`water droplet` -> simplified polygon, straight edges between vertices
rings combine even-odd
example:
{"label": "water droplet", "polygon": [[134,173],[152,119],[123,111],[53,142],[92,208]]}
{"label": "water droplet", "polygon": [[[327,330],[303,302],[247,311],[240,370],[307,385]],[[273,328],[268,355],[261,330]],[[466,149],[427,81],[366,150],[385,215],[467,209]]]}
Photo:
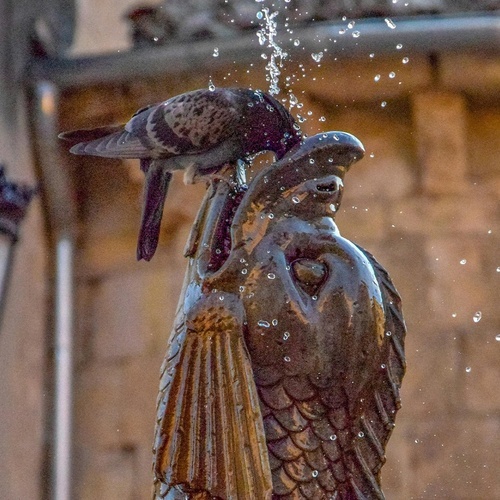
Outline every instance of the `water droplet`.
{"label": "water droplet", "polygon": [[379,74],[375,75],[374,80],[376,82],[378,82],[380,80],[381,76],[382,75]]}
{"label": "water droplet", "polygon": [[460,259],[460,264],[463,265],[464,265],[468,262],[467,261],[466,259],[462,259],[461,261]]}
{"label": "water droplet", "polygon": [[240,258],[239,262],[241,263],[245,263],[247,261],[243,258]]}
{"label": "water droplet", "polygon": [[403,65],[404,64],[407,64],[409,62],[409,58],[408,57],[404,57],[402,60]]}
{"label": "water droplet", "polygon": [[300,41],[299,39],[295,39],[293,42],[294,46],[298,47],[300,45]]}
{"label": "water droplet", "polygon": [[277,326],[278,325],[278,321],[277,319],[273,319],[271,323],[273,326]]}
{"label": "water droplet", "polygon": [[363,438],[364,436],[364,432],[360,431],[358,434],[358,437]]}
{"label": "water droplet", "polygon": [[[289,336],[290,338],[290,334],[287,330],[286,333],[285,331],[283,335],[283,339],[284,341],[288,340]],[[499,338],[500,336],[500,335],[498,336]],[[499,341],[500,339],[500,338],[498,339]]]}
{"label": "water droplet", "polygon": [[270,323],[264,320],[259,320],[257,324],[259,326],[264,328],[268,328],[270,327]]}
{"label": "water droplet", "polygon": [[313,470],[312,473],[312,477],[316,478],[317,477],[318,477],[319,472],[317,471],[319,470]]}
{"label": "water droplet", "polygon": [[293,196],[292,198],[292,202],[296,204],[300,203],[300,198],[296,196]]}
{"label": "water droplet", "polygon": [[311,56],[313,59],[315,61],[319,63],[323,57],[323,53],[322,51],[318,53],[312,53]]}
{"label": "water droplet", "polygon": [[284,356],[284,358],[283,358],[285,362],[290,362],[291,360],[292,359],[288,356]]}
{"label": "water droplet", "polygon": [[500,334],[497,334],[495,337],[495,339],[496,341],[500,342]]}
{"label": "water droplet", "polygon": [[386,367],[386,365],[385,364],[381,364],[381,369],[385,369]]}
{"label": "water droplet", "polygon": [[354,31],[352,34],[353,37],[355,38],[359,38],[361,33],[358,31]]}
{"label": "water droplet", "polygon": [[314,164],[315,162],[316,161],[312,158],[310,158],[309,161],[310,164]]}
{"label": "water droplet", "polygon": [[222,294],[220,297],[219,295],[219,300],[222,301],[224,301],[224,297]]}
{"label": "water droplet", "polygon": [[372,58],[376,57],[375,56],[375,53],[370,53],[369,57]]}
{"label": "water droplet", "polygon": [[391,79],[395,78],[396,75],[395,72],[390,72],[389,74],[389,78],[391,78]]}
{"label": "water droplet", "polygon": [[268,216],[269,219],[273,219],[274,218],[274,214],[273,213],[269,213]]}
{"label": "water droplet", "polygon": [[355,21],[350,21],[347,26],[348,26],[349,29],[352,29],[355,25]]}
{"label": "water droplet", "polygon": [[316,301],[318,299],[317,295],[314,295],[310,298],[312,298],[312,300]]}
{"label": "water droplet", "polygon": [[468,365],[465,369],[466,372],[469,373],[471,372],[471,367],[469,366]]}
{"label": "water droplet", "polygon": [[245,286],[239,286],[239,290],[240,292],[244,292],[245,288]]}
{"label": "water droplet", "polygon": [[218,47],[215,47],[213,53],[213,57],[218,57],[219,55],[219,51]]}
{"label": "water droplet", "polygon": [[209,83],[208,87],[211,92],[215,91],[215,87],[216,88],[214,84],[210,78]]}
{"label": "water droplet", "polygon": [[248,271],[247,269],[243,269],[241,270],[241,274],[242,274],[246,275]]}
{"label": "water droplet", "polygon": [[414,442],[417,444],[420,442],[419,439],[415,439]]}
{"label": "water droplet", "polygon": [[389,18],[385,18],[385,22],[387,26],[391,29],[395,29],[396,28],[396,24]]}
{"label": "water droplet", "polygon": [[453,312],[451,316],[454,318],[458,317],[457,316],[457,314],[455,311],[454,314]]}
{"label": "water droplet", "polygon": [[222,253],[222,250],[218,248],[215,250],[215,252],[218,256],[219,255]]}
{"label": "water droplet", "polygon": [[371,157],[369,158],[374,158],[375,156],[373,152],[372,153],[371,152],[369,156]]}
{"label": "water droplet", "polygon": [[400,43],[396,45],[396,49],[399,50],[403,48],[403,44]]}
{"label": "water droplet", "polygon": [[496,272],[499,272],[500,274],[500,266],[496,268]]}
{"label": "water droplet", "polygon": [[273,273],[268,273],[267,275],[268,279],[271,279],[272,280],[276,278],[276,275]]}
{"label": "water droplet", "polygon": [[257,19],[261,20],[263,17],[263,13],[262,11],[258,11],[256,14]]}
{"label": "water droplet", "polygon": [[482,315],[481,311],[477,311],[474,315],[473,317],[473,321],[476,323],[477,323],[481,320],[482,316]]}
{"label": "water droplet", "polygon": [[381,106],[383,108],[385,108],[387,104],[387,103],[386,101],[382,101]]}
{"label": "water droplet", "polygon": [[318,120],[321,122],[325,122],[326,121],[326,117],[325,116],[321,116]]}
{"label": "water droplet", "polygon": [[392,333],[391,331],[387,331],[385,335],[389,337],[393,334]]}
{"label": "water droplet", "polygon": [[329,436],[329,438],[331,441],[335,441],[337,438],[336,434],[333,434]]}

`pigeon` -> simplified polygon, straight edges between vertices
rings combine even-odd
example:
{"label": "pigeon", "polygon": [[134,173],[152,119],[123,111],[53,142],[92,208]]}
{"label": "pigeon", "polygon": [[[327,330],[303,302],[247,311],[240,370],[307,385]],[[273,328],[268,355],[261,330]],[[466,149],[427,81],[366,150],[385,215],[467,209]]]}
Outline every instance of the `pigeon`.
{"label": "pigeon", "polygon": [[140,159],[140,167],[146,176],[145,181],[142,217],[137,249],[137,259],[150,260],[154,255],[158,242],[164,203],[173,170],[185,170],[184,179],[186,184],[210,178],[226,165],[237,165],[243,161],[247,163],[252,155],[265,151],[272,151],[278,160],[301,142],[300,128],[289,111],[271,96],[261,91],[242,88],[211,88],[191,91],[141,109],[124,125],[79,130],[61,133],[58,137],[74,144],[69,151],[74,154],[99,156],[111,158]]}

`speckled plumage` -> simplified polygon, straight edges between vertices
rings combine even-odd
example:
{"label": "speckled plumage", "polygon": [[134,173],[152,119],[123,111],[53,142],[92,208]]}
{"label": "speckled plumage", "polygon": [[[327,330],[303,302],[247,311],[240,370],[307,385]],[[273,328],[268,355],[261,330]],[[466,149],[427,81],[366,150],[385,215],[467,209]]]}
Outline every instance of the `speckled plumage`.
{"label": "speckled plumage", "polygon": [[293,117],[278,101],[263,92],[240,88],[216,88],[195,90],[141,109],[125,125],[62,133],[60,137],[75,144],[69,149],[73,154],[118,158],[141,159],[141,168],[146,175],[143,212],[137,252],[138,259],[150,260],[156,250],[164,202],[173,170],[185,170],[185,182],[190,183],[214,173],[224,166],[262,151],[273,151],[280,159],[290,149],[300,142],[301,137]]}

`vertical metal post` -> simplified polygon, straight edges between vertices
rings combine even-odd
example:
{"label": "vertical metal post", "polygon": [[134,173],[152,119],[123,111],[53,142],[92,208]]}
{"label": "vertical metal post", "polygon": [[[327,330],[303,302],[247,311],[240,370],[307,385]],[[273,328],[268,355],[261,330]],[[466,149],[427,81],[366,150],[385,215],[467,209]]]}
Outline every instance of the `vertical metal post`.
{"label": "vertical metal post", "polygon": [[70,238],[61,237],[56,244],[55,319],[55,399],[54,430],[53,477],[53,500],[70,500],[71,496],[72,440],[72,408],[73,356],[72,343],[73,315],[73,259],[74,247],[73,242]]}
{"label": "vertical metal post", "polygon": [[52,82],[39,81],[31,94],[31,114],[33,131],[35,160],[41,177],[44,181],[43,198],[46,208],[52,244],[55,253],[54,318],[54,381],[52,425],[53,439],[50,494],[53,500],[70,500],[72,496],[72,430],[73,378],[73,333],[74,299],[73,266],[75,234],[77,223],[75,196],[68,167],[61,158],[58,143],[58,107],[59,93],[57,88]]}

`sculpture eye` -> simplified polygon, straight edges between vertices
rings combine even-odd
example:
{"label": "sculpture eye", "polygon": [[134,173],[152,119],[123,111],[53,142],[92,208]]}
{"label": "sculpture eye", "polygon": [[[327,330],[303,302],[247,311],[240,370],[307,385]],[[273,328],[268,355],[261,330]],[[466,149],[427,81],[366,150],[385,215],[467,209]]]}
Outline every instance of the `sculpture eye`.
{"label": "sculpture eye", "polygon": [[291,269],[294,277],[297,283],[304,291],[310,295],[315,295],[328,276],[328,270],[326,264],[320,261],[305,258],[301,258],[292,262]]}

